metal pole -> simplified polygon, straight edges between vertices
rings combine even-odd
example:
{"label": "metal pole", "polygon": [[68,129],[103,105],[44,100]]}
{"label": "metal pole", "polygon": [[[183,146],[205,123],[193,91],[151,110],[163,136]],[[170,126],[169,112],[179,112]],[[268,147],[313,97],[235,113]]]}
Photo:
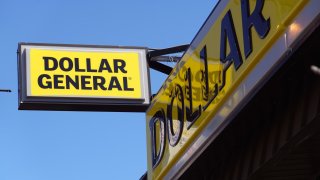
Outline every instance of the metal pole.
{"label": "metal pole", "polygon": [[0,92],[13,92],[9,89],[0,89]]}

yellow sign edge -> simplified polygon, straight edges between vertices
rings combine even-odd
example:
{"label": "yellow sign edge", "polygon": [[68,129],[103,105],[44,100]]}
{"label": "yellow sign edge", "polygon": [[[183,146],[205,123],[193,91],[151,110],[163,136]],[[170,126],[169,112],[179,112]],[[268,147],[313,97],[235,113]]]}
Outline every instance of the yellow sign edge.
{"label": "yellow sign edge", "polygon": [[186,143],[176,154],[162,171],[160,171],[158,178],[160,179],[164,179],[164,177],[182,155],[190,146],[203,130],[204,128],[215,115],[217,112],[217,110],[221,108],[222,104],[224,104],[227,99],[239,85],[245,77],[249,74],[259,61],[258,59],[265,55],[267,51],[281,35],[285,32],[286,28],[294,18],[308,2],[309,1],[300,1],[292,11],[292,13],[286,18],[282,20],[281,27],[278,27],[278,31],[276,31],[275,35],[268,40],[264,46],[256,56],[252,58],[252,63],[248,65],[247,69],[246,69],[234,83],[230,89],[231,90],[227,91],[225,95],[217,105],[216,107],[209,116],[208,119],[199,124],[199,127],[189,139]]}

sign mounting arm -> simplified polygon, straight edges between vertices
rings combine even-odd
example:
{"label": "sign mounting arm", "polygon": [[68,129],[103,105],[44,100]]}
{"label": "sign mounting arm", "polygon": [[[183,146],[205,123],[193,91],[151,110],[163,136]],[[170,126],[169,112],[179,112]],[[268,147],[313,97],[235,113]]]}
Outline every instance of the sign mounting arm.
{"label": "sign mounting arm", "polygon": [[[172,69],[172,67],[168,66],[158,62],[156,61],[172,61],[170,60],[179,61],[176,59],[181,59],[177,57],[165,56],[161,56],[164,55],[171,54],[175,53],[184,52],[188,49],[189,45],[190,44],[185,44],[187,45],[182,45],[168,48],[162,49],[153,50],[148,52],[147,56],[147,60],[151,68],[161,72],[168,75],[171,73]],[[168,59],[169,60],[164,60],[164,59]]]}

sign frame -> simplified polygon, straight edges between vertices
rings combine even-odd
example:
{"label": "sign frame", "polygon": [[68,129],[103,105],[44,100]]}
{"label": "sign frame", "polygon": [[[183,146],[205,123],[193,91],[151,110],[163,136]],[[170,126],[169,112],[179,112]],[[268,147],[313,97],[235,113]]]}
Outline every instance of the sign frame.
{"label": "sign frame", "polygon": [[[18,87],[19,91],[18,106],[18,110],[48,110],[71,111],[99,111],[122,112],[144,112],[149,107],[151,94],[149,66],[147,60],[147,54],[148,50],[146,47],[124,46],[87,45],[77,44],[62,44],[40,43],[30,43],[20,42],[18,45],[17,58],[18,62]],[[53,50],[75,52],[119,52],[117,53],[126,52],[134,52],[139,54],[139,60],[141,89],[141,98],[103,97],[99,97],[81,96],[77,97],[55,96],[36,96],[28,95],[28,89],[32,85],[28,84],[28,69],[30,65],[29,55],[30,53],[30,49]]]}

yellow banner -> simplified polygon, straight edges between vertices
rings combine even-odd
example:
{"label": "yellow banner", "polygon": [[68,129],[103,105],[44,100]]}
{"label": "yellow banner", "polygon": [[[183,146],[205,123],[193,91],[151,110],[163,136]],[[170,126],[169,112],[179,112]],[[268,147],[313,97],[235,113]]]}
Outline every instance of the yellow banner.
{"label": "yellow banner", "polygon": [[91,97],[100,98],[104,97],[117,98],[131,98],[136,99],[142,97],[139,57],[139,53],[133,52],[79,52],[64,50],[47,50],[34,48],[30,49],[29,60],[27,67],[28,76],[27,77],[30,87],[28,96],[64,97]]}
{"label": "yellow banner", "polygon": [[[219,14],[214,12],[198,34],[201,38],[201,41],[197,36],[191,45],[192,50],[185,54],[182,59],[177,65],[157,95],[153,100],[147,114],[147,131],[148,173],[148,179],[163,179],[174,165],[190,146],[214,116],[218,109],[226,100],[234,90],[252,70],[255,66],[290,25],[294,25],[292,21],[309,0],[231,0],[228,2],[224,1],[220,1],[216,10]],[[297,31],[299,31],[299,26],[295,25]]]}

